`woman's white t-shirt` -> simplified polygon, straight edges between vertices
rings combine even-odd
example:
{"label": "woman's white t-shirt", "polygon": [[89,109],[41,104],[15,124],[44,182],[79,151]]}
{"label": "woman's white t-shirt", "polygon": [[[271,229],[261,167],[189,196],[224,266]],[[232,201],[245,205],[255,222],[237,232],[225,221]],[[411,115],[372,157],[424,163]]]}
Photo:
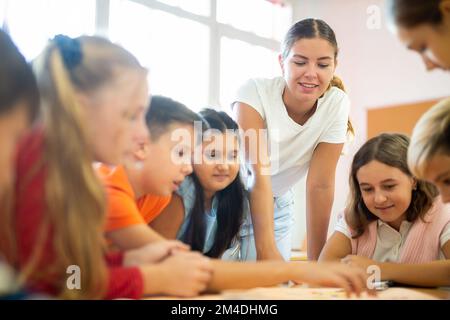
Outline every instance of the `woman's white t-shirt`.
{"label": "woman's white t-shirt", "polygon": [[350,108],[350,102],[346,93],[338,88],[332,87],[319,99],[315,113],[310,117],[304,125],[300,125],[290,118],[282,99],[282,95],[285,87],[285,81],[281,76],[271,79],[250,79],[239,88],[234,102],[241,102],[249,105],[257,111],[266,123],[271,165],[270,172],[272,179],[272,191],[275,196],[280,196],[284,194],[307,173],[313,153],[317,145],[322,142],[339,144],[346,142],[347,125]]}

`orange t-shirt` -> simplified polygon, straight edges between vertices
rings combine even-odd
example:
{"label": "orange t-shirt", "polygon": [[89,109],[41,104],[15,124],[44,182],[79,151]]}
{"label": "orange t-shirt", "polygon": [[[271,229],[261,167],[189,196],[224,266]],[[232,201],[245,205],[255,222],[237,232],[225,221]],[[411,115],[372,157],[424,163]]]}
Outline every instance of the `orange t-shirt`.
{"label": "orange t-shirt", "polygon": [[107,207],[106,232],[124,228],[134,225],[143,224],[147,224],[157,217],[168,204],[171,200],[171,196],[157,196],[148,194],[136,200],[134,192],[123,167],[119,166],[113,168],[100,164],[96,168],[106,187],[108,200]]}

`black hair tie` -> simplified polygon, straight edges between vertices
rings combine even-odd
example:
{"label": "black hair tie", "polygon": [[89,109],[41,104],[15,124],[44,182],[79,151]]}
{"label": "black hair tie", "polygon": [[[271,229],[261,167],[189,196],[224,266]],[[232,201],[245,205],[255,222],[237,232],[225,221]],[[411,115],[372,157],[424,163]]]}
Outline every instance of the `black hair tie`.
{"label": "black hair tie", "polygon": [[53,41],[59,49],[61,53],[65,66],[70,70],[76,67],[81,62],[82,58],[82,54],[80,41],[76,39],[71,38],[65,35],[61,34],[54,36]]}

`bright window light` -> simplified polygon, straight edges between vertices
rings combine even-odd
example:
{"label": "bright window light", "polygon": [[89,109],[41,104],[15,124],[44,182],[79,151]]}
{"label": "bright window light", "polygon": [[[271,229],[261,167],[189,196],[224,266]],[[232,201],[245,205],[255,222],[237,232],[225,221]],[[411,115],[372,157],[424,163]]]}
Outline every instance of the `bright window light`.
{"label": "bright window light", "polygon": [[218,21],[222,23],[231,25],[235,28],[251,32],[263,37],[279,40],[281,40],[291,23],[292,19],[292,12],[291,7],[287,6],[282,7],[263,0],[217,0],[217,13]]}
{"label": "bright window light", "polygon": [[86,34],[90,35],[94,34],[95,28],[95,0],[89,0],[82,1],[76,0],[35,0],[31,1],[27,0],[0,0],[0,8],[3,12],[3,19],[2,23],[6,23],[12,38],[26,58],[30,60],[36,57],[43,49],[49,40],[56,34],[65,34],[69,36],[74,37]]}
{"label": "bright window light", "polygon": [[270,78],[281,75],[280,67],[278,63],[277,52],[258,46],[252,45],[242,41],[223,37],[221,40],[221,53],[220,76],[220,102],[223,107],[228,108],[239,86],[249,79],[257,77]]}
{"label": "bright window light", "polygon": [[158,1],[172,6],[178,7],[186,11],[188,11],[195,14],[202,15],[206,16],[210,14],[210,0],[160,0]]}
{"label": "bright window light", "polygon": [[110,13],[110,28],[109,32],[111,40],[121,44],[137,56],[141,63],[149,69],[149,81],[152,94],[161,94],[180,101],[194,110],[198,110],[207,105],[208,97],[209,41],[209,30],[207,26],[190,20],[185,19],[129,1],[112,1]]}

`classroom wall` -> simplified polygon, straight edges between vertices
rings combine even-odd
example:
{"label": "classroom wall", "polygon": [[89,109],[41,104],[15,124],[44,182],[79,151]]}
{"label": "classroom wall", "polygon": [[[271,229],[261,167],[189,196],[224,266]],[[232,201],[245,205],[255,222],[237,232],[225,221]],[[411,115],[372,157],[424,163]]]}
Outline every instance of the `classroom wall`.
{"label": "classroom wall", "polygon": [[405,134],[411,136],[414,126],[422,115],[435,104],[439,101],[434,99],[415,103],[410,103],[392,106],[377,108],[372,108],[367,111],[367,140],[384,132],[396,132]]}
{"label": "classroom wall", "polygon": [[[388,29],[382,0],[300,0],[292,2],[294,6],[293,16],[295,21],[309,17],[324,19],[335,31],[340,48],[337,73],[344,81],[352,103],[351,117],[356,130],[356,137],[347,154],[341,158],[337,168],[335,200],[330,227],[330,233],[335,222],[336,213],[344,207],[348,188],[348,171],[351,159],[353,155],[366,139],[367,133],[367,114],[368,110],[401,104],[418,102],[442,97],[450,96],[450,74],[439,71],[427,72],[424,67],[418,54],[407,51]],[[298,247],[305,235],[304,199],[298,196],[296,204],[296,222],[293,243],[294,247]],[[376,23],[369,25],[375,29],[370,29],[367,24],[369,19],[377,9],[380,13],[381,23],[379,29]],[[304,180],[295,187],[296,194],[304,194]]]}

